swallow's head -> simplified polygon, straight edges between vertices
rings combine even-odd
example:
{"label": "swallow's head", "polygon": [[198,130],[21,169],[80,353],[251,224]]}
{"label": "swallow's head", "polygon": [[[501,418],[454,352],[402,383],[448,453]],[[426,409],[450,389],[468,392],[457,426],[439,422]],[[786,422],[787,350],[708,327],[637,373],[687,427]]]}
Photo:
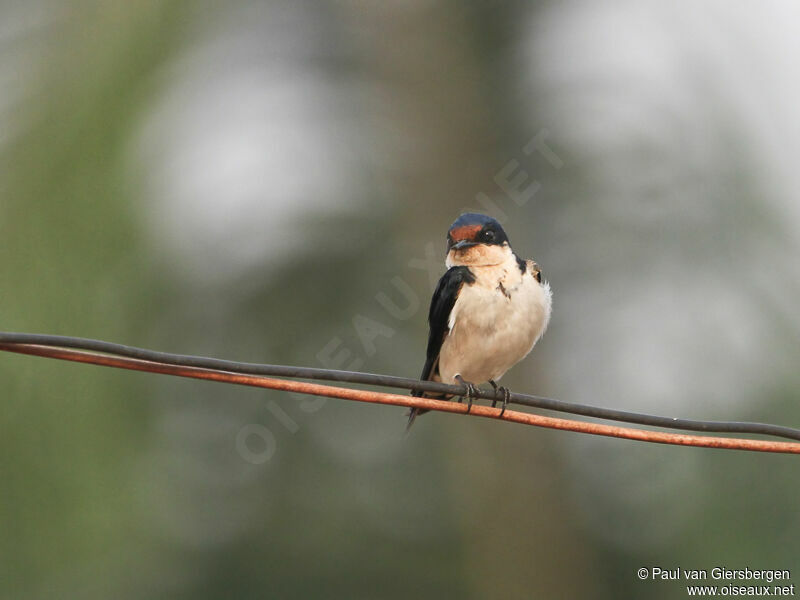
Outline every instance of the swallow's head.
{"label": "swallow's head", "polygon": [[495,219],[488,216],[476,213],[463,213],[451,226],[447,235],[447,266],[462,265],[471,265],[478,266],[499,264],[506,260],[511,252],[508,238],[502,227]]}

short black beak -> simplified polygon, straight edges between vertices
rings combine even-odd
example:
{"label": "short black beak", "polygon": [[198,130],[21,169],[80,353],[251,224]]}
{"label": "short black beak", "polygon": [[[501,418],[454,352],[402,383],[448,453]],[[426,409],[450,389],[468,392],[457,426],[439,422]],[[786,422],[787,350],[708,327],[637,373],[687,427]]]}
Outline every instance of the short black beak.
{"label": "short black beak", "polygon": [[450,246],[450,249],[454,249],[459,250],[477,245],[478,243],[467,240],[460,240]]}

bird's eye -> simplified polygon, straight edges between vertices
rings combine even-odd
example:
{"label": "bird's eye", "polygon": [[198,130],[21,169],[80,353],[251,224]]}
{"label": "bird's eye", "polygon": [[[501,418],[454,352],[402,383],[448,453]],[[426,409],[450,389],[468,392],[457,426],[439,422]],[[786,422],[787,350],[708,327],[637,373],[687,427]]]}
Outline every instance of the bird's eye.
{"label": "bird's eye", "polygon": [[495,240],[495,234],[493,231],[489,230],[484,230],[486,231],[483,231],[481,236],[484,242],[491,242]]}

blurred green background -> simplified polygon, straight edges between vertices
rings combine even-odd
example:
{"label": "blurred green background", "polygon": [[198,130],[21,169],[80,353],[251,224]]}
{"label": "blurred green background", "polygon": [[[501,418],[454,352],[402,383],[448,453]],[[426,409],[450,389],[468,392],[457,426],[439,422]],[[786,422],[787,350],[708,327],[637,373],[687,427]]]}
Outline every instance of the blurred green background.
{"label": "blurred green background", "polygon": [[[538,260],[555,291],[551,329],[529,357],[503,380],[514,389],[580,402],[692,418],[765,421],[800,427],[800,201],[800,69],[796,3],[472,2],[60,2],[3,0],[0,17],[0,329],[98,338],[167,351],[250,361],[337,367],[416,377],[424,359],[427,301],[443,266],[444,232],[466,207],[501,219],[518,253]],[[404,411],[3,354],[0,360],[0,598],[684,598],[679,582],[639,582],[637,568],[783,568],[800,574],[800,484],[797,457],[648,445],[434,414],[422,417],[404,440]]]}

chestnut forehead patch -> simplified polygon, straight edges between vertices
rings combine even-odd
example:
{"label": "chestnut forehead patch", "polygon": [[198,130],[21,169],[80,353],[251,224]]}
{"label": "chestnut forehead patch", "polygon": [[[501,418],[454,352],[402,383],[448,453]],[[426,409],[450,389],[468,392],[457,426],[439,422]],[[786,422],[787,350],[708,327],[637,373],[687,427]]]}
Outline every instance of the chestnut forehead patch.
{"label": "chestnut forehead patch", "polygon": [[464,240],[473,240],[482,229],[482,225],[477,224],[475,225],[467,225],[455,228],[450,231],[450,235],[452,239],[457,241]]}

